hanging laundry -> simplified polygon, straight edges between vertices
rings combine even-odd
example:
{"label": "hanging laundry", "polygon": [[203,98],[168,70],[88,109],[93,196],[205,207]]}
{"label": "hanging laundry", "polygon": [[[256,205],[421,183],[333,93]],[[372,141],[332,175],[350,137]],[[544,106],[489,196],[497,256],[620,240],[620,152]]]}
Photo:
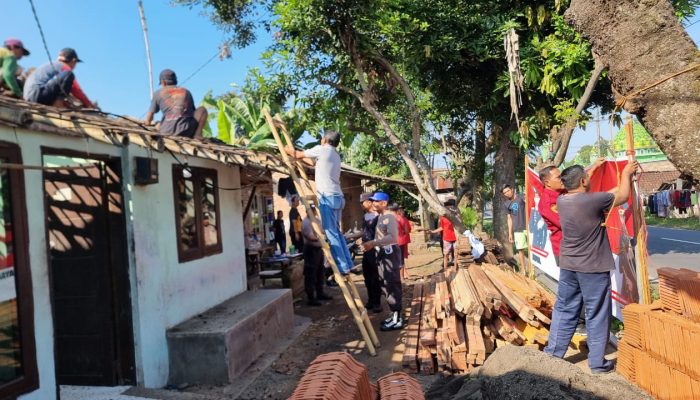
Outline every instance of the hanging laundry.
{"label": "hanging laundry", "polygon": [[284,178],[280,178],[278,182],[278,188],[277,192],[280,197],[285,197],[285,198],[298,193],[291,177]]}

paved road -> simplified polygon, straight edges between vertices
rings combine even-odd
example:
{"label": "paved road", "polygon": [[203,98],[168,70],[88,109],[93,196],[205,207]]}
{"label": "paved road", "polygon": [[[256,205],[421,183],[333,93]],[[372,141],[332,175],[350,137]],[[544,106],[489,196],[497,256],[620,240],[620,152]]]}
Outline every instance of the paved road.
{"label": "paved road", "polygon": [[700,272],[700,231],[696,231],[649,226],[648,249],[650,256],[650,278],[657,278],[656,268],[665,266],[677,268],[682,267],[695,270]]}

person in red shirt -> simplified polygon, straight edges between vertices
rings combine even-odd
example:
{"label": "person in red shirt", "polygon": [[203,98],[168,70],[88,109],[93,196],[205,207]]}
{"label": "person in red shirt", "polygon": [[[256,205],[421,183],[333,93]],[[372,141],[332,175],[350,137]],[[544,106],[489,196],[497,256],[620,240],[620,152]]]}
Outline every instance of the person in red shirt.
{"label": "person in red shirt", "polygon": [[[542,216],[550,232],[550,240],[552,244],[552,249],[558,266],[559,263],[560,245],[562,238],[562,232],[559,214],[557,207],[557,200],[560,195],[567,192],[561,180],[561,172],[557,167],[549,166],[540,170],[539,177],[544,186],[544,190],[540,197],[538,205],[538,211]],[[588,168],[587,173],[589,179],[597,169],[603,165],[605,158],[598,158],[595,163]]]}
{"label": "person in red shirt", "polygon": [[59,52],[58,61],[47,63],[37,68],[27,79],[24,89],[24,99],[28,101],[46,105],[50,105],[62,108],[69,108],[72,102],[69,101],[69,95],[78,100],[82,108],[96,108],[95,104],[89,100],[78,83],[74,71],[78,63],[82,62],[73,48],[64,48]]}
{"label": "person in red shirt", "polygon": [[[440,216],[438,223],[438,228],[430,232],[433,233],[442,233],[443,255],[443,270],[448,271],[449,262],[454,259],[454,252],[455,244],[457,239],[452,222],[446,216]],[[452,206],[454,204],[451,200],[443,204],[448,207]]]}
{"label": "person in red shirt", "polygon": [[401,279],[404,280],[408,278],[408,274],[405,261],[408,257],[408,244],[411,242],[410,235],[412,229],[410,220],[405,216],[404,211],[401,207],[394,203],[389,209],[394,212],[396,216],[398,227],[398,245],[402,252],[401,267]]}

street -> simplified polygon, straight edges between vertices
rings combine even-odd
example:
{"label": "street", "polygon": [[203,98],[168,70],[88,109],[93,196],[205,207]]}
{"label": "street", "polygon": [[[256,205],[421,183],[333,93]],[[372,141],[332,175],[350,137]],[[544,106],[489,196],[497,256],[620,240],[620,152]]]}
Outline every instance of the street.
{"label": "street", "polygon": [[657,268],[666,266],[676,268],[687,268],[700,272],[700,231],[696,231],[652,226],[648,226],[649,237],[648,238],[648,250],[650,257],[650,276],[653,280],[657,278]]}

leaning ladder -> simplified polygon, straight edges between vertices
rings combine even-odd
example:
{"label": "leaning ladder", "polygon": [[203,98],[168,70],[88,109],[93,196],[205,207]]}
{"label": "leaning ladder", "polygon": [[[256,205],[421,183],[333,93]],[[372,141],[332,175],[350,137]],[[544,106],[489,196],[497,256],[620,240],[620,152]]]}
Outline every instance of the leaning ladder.
{"label": "leaning ladder", "polygon": [[[319,219],[311,218],[312,226],[322,245],[322,250],[332,269],[337,282],[349,307],[369,352],[371,356],[376,356],[376,347],[380,347],[380,343],[360,296],[356,286],[350,275],[341,275],[332,254],[324,231],[319,223],[321,213],[317,213]],[[287,167],[308,215],[310,215],[310,205],[304,194],[314,192],[302,163],[296,160],[292,161],[288,156],[277,129],[279,127],[284,135],[287,144],[293,144],[284,123],[277,114],[274,119],[266,108],[264,113],[283,160]]]}

